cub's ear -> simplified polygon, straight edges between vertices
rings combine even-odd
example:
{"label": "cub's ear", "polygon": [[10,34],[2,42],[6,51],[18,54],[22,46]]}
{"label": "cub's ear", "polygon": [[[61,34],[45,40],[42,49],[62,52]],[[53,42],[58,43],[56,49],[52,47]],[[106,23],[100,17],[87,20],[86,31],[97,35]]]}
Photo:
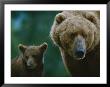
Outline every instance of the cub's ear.
{"label": "cub's ear", "polygon": [[40,45],[40,50],[43,52],[47,49],[48,45],[45,41],[44,43]]}
{"label": "cub's ear", "polygon": [[60,13],[57,15],[56,16],[56,22],[59,24],[66,19],[66,16],[64,14]]}
{"label": "cub's ear", "polygon": [[27,47],[28,46],[22,45],[24,44],[19,44],[18,47],[21,52],[24,53]]}

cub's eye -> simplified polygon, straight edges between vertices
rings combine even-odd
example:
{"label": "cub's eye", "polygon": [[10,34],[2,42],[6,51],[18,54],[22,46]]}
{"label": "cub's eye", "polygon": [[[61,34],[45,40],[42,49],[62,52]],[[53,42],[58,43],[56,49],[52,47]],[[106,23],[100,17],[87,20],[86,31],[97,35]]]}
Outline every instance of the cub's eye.
{"label": "cub's eye", "polygon": [[33,58],[36,58],[38,56],[36,55],[32,55]]}
{"label": "cub's eye", "polygon": [[26,59],[28,59],[28,56],[25,56]]}

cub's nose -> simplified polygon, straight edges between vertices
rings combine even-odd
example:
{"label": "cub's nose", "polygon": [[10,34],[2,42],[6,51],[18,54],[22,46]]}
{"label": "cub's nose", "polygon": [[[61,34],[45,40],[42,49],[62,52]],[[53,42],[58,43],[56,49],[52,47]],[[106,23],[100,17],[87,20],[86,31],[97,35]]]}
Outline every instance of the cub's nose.
{"label": "cub's nose", "polygon": [[29,67],[32,67],[34,65],[32,64],[34,63],[31,62],[27,63],[28,68]]}
{"label": "cub's nose", "polygon": [[86,52],[82,49],[80,49],[76,51],[76,54],[77,58],[83,58],[85,53]]}
{"label": "cub's nose", "polygon": [[27,66],[30,67],[34,66],[33,65],[33,62],[30,58],[27,62]]}

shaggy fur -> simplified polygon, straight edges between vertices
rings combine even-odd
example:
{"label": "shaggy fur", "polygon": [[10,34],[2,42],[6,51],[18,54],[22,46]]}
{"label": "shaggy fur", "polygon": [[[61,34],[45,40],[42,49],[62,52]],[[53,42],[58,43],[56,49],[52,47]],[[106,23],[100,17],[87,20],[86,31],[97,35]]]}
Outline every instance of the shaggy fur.
{"label": "shaggy fur", "polygon": [[[100,76],[100,12],[98,11],[64,11],[56,15],[54,22],[51,29],[50,34],[51,38],[55,45],[57,45],[59,47],[64,64],[66,68],[71,74],[73,76]],[[85,57],[79,60],[76,60],[75,51],[77,40],[78,39],[84,39],[83,41],[85,45],[86,50],[84,54],[85,56]]]}

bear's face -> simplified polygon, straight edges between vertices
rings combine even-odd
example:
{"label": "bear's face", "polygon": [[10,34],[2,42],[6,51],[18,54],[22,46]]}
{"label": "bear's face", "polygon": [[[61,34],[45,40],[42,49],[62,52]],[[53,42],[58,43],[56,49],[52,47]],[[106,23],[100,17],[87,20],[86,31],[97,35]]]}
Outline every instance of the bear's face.
{"label": "bear's face", "polygon": [[56,19],[56,25],[53,25],[55,26],[51,28],[55,28],[50,32],[52,33],[51,36],[54,42],[62,49],[72,57],[75,59],[79,60],[84,58],[86,54],[93,44],[94,42],[94,36],[95,32],[94,31],[96,30],[96,26],[90,21],[82,17],[75,16],[71,17],[68,17],[68,18],[64,15],[60,13],[60,14],[57,15],[55,21]]}
{"label": "bear's face", "polygon": [[19,48],[23,55],[23,62],[24,62],[27,69],[31,70],[32,69],[36,69],[39,65],[43,63],[43,55],[47,47],[47,44],[45,43],[39,46],[26,46],[21,44],[20,43]]}

